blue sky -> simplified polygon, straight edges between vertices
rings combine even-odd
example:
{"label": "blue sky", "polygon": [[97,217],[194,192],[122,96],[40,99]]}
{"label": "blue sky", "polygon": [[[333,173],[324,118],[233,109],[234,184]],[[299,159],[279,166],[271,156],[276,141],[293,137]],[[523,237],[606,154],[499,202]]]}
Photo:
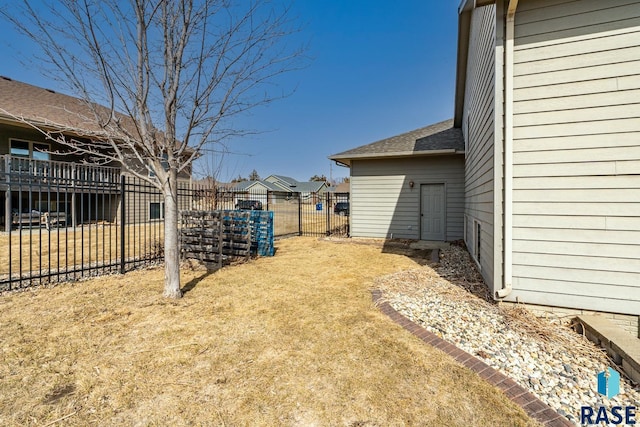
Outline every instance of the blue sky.
{"label": "blue sky", "polygon": [[[293,14],[298,17],[302,30],[292,42],[309,44],[307,54],[313,59],[305,69],[285,75],[285,88],[297,87],[291,96],[255,111],[244,119],[250,128],[265,131],[257,135],[229,142],[230,152],[210,165],[220,163],[218,178],[224,181],[239,175],[246,176],[255,168],[263,178],[271,174],[287,175],[305,181],[314,174],[323,174],[337,178],[348,176],[348,170],[335,165],[331,168],[326,156],[453,117],[458,1],[414,0],[391,1],[387,0],[297,0],[293,5]],[[2,25],[0,29],[0,49],[4,60],[0,62],[0,75],[64,92],[57,84],[44,78],[35,67],[25,67],[19,60],[21,55],[29,59],[33,51],[30,45],[17,39],[10,26]],[[202,165],[199,170],[214,168]]]}

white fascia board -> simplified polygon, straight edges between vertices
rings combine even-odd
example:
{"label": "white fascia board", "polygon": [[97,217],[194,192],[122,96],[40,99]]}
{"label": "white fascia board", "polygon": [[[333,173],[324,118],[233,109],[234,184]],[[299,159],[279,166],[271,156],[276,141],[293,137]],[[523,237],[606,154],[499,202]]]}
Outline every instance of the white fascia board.
{"label": "white fascia board", "polygon": [[422,157],[435,155],[456,154],[464,154],[464,151],[453,149],[441,149],[442,150],[415,151],[399,152],[377,153],[367,153],[357,154],[341,157],[343,156],[330,156],[329,159],[335,161],[345,164],[349,164],[351,160],[379,159],[392,158],[417,157]]}
{"label": "white fascia board", "polygon": [[392,152],[378,153],[367,153],[355,154],[347,157],[353,159],[362,158],[368,158],[391,157],[402,157],[421,156],[441,154],[453,154],[459,152],[455,149],[442,149],[438,150],[411,151]]}

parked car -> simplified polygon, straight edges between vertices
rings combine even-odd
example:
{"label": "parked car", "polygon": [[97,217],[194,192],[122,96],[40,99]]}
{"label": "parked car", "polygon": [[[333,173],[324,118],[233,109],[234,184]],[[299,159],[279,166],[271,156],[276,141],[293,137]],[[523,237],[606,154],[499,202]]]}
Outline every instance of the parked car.
{"label": "parked car", "polygon": [[263,210],[263,207],[262,202],[255,200],[239,200],[235,207],[237,211],[238,210]]}
{"label": "parked car", "polygon": [[348,216],[349,214],[349,203],[347,202],[338,202],[334,207],[334,214],[337,214],[341,216]]}

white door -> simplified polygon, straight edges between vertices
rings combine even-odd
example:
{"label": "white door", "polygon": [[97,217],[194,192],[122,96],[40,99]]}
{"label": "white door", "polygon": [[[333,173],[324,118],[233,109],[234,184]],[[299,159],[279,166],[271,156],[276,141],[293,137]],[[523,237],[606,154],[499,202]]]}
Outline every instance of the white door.
{"label": "white door", "polygon": [[446,213],[445,206],[445,197],[444,184],[423,184],[421,187],[421,240],[434,240],[441,241],[445,240]]}

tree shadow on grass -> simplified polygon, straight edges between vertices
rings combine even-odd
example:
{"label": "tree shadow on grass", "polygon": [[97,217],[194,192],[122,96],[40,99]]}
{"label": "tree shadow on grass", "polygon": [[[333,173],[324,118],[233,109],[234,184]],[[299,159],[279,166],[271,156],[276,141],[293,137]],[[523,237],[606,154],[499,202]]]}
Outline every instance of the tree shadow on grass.
{"label": "tree shadow on grass", "polygon": [[183,295],[186,294],[192,290],[203,280],[215,272],[214,270],[207,270],[200,275],[192,279],[183,286],[181,290]]}

